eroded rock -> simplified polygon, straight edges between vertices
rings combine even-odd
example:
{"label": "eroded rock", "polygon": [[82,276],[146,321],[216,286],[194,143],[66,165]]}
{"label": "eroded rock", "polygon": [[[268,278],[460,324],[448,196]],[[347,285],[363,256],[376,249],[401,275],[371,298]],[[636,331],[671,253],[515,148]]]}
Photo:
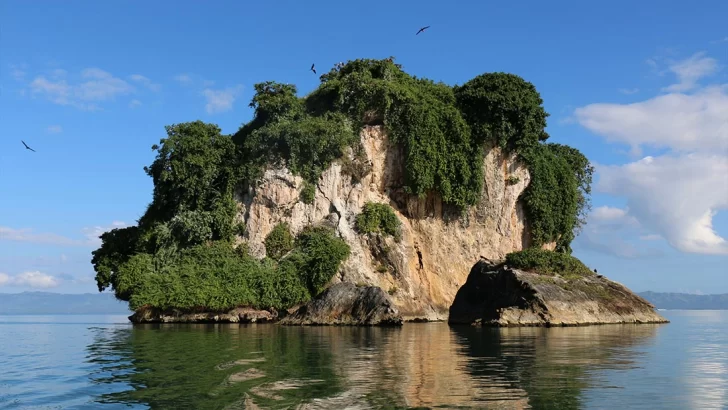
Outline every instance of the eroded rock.
{"label": "eroded rock", "polygon": [[481,260],[472,268],[465,284],[460,289],[451,307],[448,322],[452,324],[465,324],[489,326],[559,326],[628,323],[667,323],[668,321],[657,313],[654,306],[625,287],[600,275],[594,275],[568,280],[560,276],[549,276],[513,269],[503,265]]}
{"label": "eroded rock", "polygon": [[278,317],[278,312],[272,309],[268,310],[258,310],[246,307],[238,307],[226,313],[213,313],[209,312],[193,313],[186,313],[179,310],[164,310],[153,308],[142,308],[137,310],[133,315],[129,316],[129,320],[133,323],[216,323],[220,322],[225,323],[243,323],[270,322],[275,321]]}
{"label": "eroded rock", "polygon": [[291,315],[282,319],[279,323],[287,325],[401,325],[403,321],[402,317],[390,298],[381,288],[373,286],[359,286],[349,283],[338,283],[328,288],[315,299],[300,308]]}

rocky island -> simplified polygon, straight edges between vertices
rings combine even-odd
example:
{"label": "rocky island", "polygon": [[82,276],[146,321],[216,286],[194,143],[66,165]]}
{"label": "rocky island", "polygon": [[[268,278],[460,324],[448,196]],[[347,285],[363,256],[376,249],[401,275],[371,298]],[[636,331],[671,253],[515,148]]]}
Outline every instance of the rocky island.
{"label": "rocky island", "polygon": [[[198,121],[167,126],[167,137],[152,147],[157,157],[145,170],[154,182],[153,198],[137,225],[104,233],[92,259],[99,291],[110,288],[135,311],[132,322],[232,322],[279,321],[285,324],[397,325],[410,320],[448,320],[452,323],[584,324],[604,322],[607,316],[594,314],[583,319],[558,318],[566,310],[599,309],[602,291],[584,292],[587,287],[612,287],[585,267],[579,274],[586,286],[563,279],[560,262],[576,263],[569,245],[585,221],[593,169],[588,160],[574,147],[545,142],[549,137],[541,97],[532,84],[510,73],[485,73],[457,87],[411,76],[391,59],[353,60],[322,75],[319,88],[300,98],[294,85],[271,82],[257,83],[251,103],[255,115],[233,135],[223,135],[217,126]],[[535,251],[540,262],[527,272],[512,266],[485,265],[481,260],[531,261]],[[633,294],[623,287],[608,299],[614,307],[632,301]],[[511,319],[522,312],[493,313],[493,309],[511,309],[504,297],[536,319]],[[653,316],[609,316],[611,322],[659,321]],[[638,298],[642,312],[655,310]]]}

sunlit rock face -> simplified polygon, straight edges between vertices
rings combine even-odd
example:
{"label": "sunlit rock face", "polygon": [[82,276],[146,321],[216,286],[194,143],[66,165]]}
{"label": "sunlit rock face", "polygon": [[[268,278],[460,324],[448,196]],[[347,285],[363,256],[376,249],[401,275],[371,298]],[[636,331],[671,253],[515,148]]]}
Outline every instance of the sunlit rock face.
{"label": "sunlit rock face", "polygon": [[[493,259],[503,258],[506,254],[530,246],[530,236],[525,222],[524,211],[518,199],[530,181],[530,175],[525,165],[496,148],[488,150],[483,162],[484,186],[480,201],[463,213],[443,203],[440,195],[432,194],[420,198],[409,195],[404,191],[403,152],[389,141],[387,133],[379,126],[368,126],[362,129],[360,135],[366,158],[363,164],[371,170],[358,181],[353,181],[340,160],[325,170],[317,183],[313,202],[307,205],[299,198],[305,181],[284,168],[271,168],[266,171],[261,180],[238,193],[238,221],[245,223],[245,231],[238,241],[247,243],[251,252],[258,257],[265,256],[264,239],[279,222],[288,222],[294,235],[309,224],[326,223],[332,225],[351,248],[351,254],[333,281],[378,286],[388,293],[404,319],[446,320],[457,290],[464,283],[472,266],[482,256]],[[393,238],[368,237],[355,231],[355,219],[366,202],[385,203],[391,205],[402,224],[402,239],[397,243]]]}

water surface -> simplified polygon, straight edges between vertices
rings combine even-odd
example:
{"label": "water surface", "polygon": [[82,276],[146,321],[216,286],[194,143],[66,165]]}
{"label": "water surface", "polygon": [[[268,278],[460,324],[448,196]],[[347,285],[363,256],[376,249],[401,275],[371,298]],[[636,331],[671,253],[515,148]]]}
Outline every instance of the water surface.
{"label": "water surface", "polygon": [[129,325],[125,316],[0,316],[0,409],[113,409],[117,408],[190,409],[296,408],[300,409],[453,408],[615,409],[691,409],[728,408],[728,311],[664,311],[672,323],[663,325],[611,325],[574,328],[527,328],[483,329],[468,327],[450,328],[446,323],[406,324],[401,328],[291,327],[272,325]]}

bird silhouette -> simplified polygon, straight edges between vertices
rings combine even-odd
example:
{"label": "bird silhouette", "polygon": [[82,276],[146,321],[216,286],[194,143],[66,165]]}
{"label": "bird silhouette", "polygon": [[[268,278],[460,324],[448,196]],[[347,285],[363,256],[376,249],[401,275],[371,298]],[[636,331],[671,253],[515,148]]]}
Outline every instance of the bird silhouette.
{"label": "bird silhouette", "polygon": [[36,152],[36,151],[28,146],[25,142],[21,140],[21,141],[25,147],[27,149],[31,151]]}
{"label": "bird silhouette", "polygon": [[315,75],[316,73],[316,71],[314,67],[315,66],[315,62],[314,65],[313,63],[310,69]]}
{"label": "bird silhouette", "polygon": [[429,28],[431,26],[427,26],[420,28],[416,34],[417,35]]}

